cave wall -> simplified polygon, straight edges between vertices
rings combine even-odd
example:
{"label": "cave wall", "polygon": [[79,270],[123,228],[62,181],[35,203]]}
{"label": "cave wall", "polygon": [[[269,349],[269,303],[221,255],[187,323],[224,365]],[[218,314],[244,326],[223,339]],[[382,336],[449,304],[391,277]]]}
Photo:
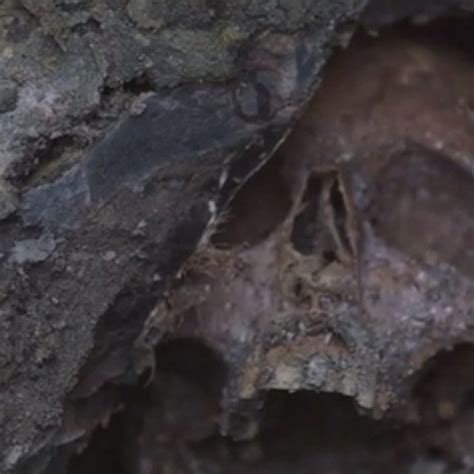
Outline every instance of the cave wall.
{"label": "cave wall", "polygon": [[[365,5],[365,0],[276,1],[148,0],[5,0],[0,3],[0,261],[2,272],[0,291],[0,472],[41,472],[59,447],[86,440],[100,417],[106,419],[121,402],[116,400],[115,385],[136,385],[140,369],[150,366],[150,349],[176,327],[176,320],[202,297],[202,292],[177,297],[170,289],[177,275],[204,256],[201,252],[227,203],[283,142],[318,85],[325,62],[334,50],[347,44]],[[429,19],[445,11],[433,4],[393,11],[385,2],[378,2],[362,19],[370,29],[411,15]],[[229,414],[241,409],[240,398],[251,399],[259,389],[292,388],[288,377],[282,387],[270,376],[258,383],[250,364],[245,385],[228,389]],[[357,333],[347,303],[334,308],[326,301],[358,343],[367,367],[374,363],[370,352],[363,352],[369,333]],[[390,400],[410,350],[407,346],[398,367],[396,354],[384,366],[387,382],[386,400]],[[342,381],[348,395],[359,395],[359,402],[369,408],[375,404],[370,389],[374,373],[365,372],[364,391],[355,392],[353,380]],[[99,393],[105,410],[91,422],[77,415],[79,404]],[[391,328],[380,326],[380,331],[388,331],[376,344],[386,346]],[[236,351],[228,360],[236,365],[246,353]],[[457,287],[459,276],[448,274],[451,287]],[[219,336],[218,328],[209,327],[208,339]],[[323,362],[316,360],[313,369],[319,373]],[[326,177],[334,185],[332,170]]]}

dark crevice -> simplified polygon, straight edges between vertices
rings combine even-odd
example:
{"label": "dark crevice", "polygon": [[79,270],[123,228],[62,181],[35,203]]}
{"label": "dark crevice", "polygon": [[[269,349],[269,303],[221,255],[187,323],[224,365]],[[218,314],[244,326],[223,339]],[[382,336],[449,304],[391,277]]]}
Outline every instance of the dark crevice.
{"label": "dark crevice", "polygon": [[[69,463],[63,460],[61,464],[68,465],[66,473],[71,474],[93,473],[110,474],[128,474],[126,467],[125,460],[127,452],[123,450],[126,445],[128,436],[138,435],[140,424],[134,425],[121,414],[114,416],[108,426],[104,428],[100,427],[95,431],[89,441],[87,448],[78,455],[72,456]],[[53,473],[59,462],[59,460],[54,460],[51,464],[51,473]]]}
{"label": "dark crevice", "polygon": [[[234,473],[260,473],[285,474],[289,472],[297,474],[321,473],[354,474],[387,472],[391,474],[408,472],[412,457],[408,440],[404,442],[404,432],[392,424],[384,422],[378,422],[359,414],[350,398],[335,394],[319,394],[308,391],[302,391],[291,394],[285,391],[273,390],[266,393],[259,434],[255,439],[249,442],[234,442],[217,438],[206,441],[197,447],[196,451],[205,472]],[[216,456],[216,450],[220,451],[220,456]]]}
{"label": "dark crevice", "polygon": [[90,6],[91,0],[72,1],[72,2],[67,0],[64,0],[57,2],[58,6],[61,11],[69,13],[87,11],[87,9],[91,7]]}
{"label": "dark crevice", "polygon": [[155,86],[148,76],[149,75],[143,74],[128,81],[123,84],[123,91],[128,92],[134,95],[139,95],[144,93],[153,92],[157,89]]}
{"label": "dark crevice", "polygon": [[71,31],[81,36],[91,33],[100,34],[102,30],[101,23],[97,20],[93,18],[89,18],[86,22],[78,24],[72,27]]}
{"label": "dark crevice", "polygon": [[323,186],[324,177],[315,173],[308,180],[302,202],[303,209],[294,221],[291,237],[294,248],[303,255],[309,255],[313,253],[317,247],[319,234],[321,230],[320,216],[321,194]]}
{"label": "dark crevice", "polygon": [[322,253],[324,264],[326,265],[330,264],[330,263],[338,260],[338,258],[337,253],[333,250],[324,250]]}
{"label": "dark crevice", "polygon": [[180,339],[173,340],[160,344],[155,351],[156,369],[167,372],[172,372],[197,384],[202,384],[213,396],[217,398],[221,396],[221,390],[226,380],[227,374],[227,370],[226,365],[220,355],[212,349],[208,347],[197,339]]}
{"label": "dark crevice", "polygon": [[412,391],[412,401],[418,419],[422,420],[426,424],[435,425],[453,421],[465,412],[474,410],[473,396],[474,392],[474,379],[472,375],[474,371],[474,345],[468,344],[459,344],[449,351],[442,351],[427,361],[423,368],[417,375],[417,380]]}
{"label": "dark crevice", "polygon": [[227,376],[227,367],[219,354],[196,339],[178,339],[165,342],[158,346],[155,353],[156,360],[155,377],[149,386],[132,388],[122,387],[121,392],[125,410],[113,416],[107,426],[96,429],[85,450],[72,457],[68,473],[73,474],[87,472],[99,472],[103,474],[145,474],[141,467],[148,462],[155,466],[157,470],[152,472],[161,472],[161,463],[174,465],[186,461],[187,456],[191,456],[191,446],[200,441],[215,436],[218,432],[217,423],[223,387]]}
{"label": "dark crevice", "polygon": [[238,246],[254,246],[265,239],[283,222],[291,207],[291,197],[281,172],[282,157],[276,156],[263,166],[263,168],[248,180],[231,201],[223,214],[222,222],[218,227],[211,241],[217,248],[228,248]]}

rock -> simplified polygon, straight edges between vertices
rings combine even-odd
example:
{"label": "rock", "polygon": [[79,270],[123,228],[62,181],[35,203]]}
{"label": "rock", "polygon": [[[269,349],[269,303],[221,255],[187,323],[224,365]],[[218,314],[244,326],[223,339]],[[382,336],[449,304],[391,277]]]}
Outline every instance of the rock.
{"label": "rock", "polygon": [[19,201],[16,193],[13,187],[4,180],[0,179],[0,221],[7,218],[16,211],[19,205]]}
{"label": "rock", "polygon": [[14,262],[20,265],[27,263],[37,263],[42,262],[48,258],[54,251],[58,243],[51,235],[44,235],[37,239],[29,239],[16,242],[12,252],[11,259]]}
{"label": "rock", "polygon": [[18,98],[18,86],[12,81],[4,80],[0,80],[0,114],[4,113],[9,112],[15,109]]}
{"label": "rock", "polygon": [[[363,174],[349,184],[340,169],[351,166],[357,153],[311,154],[313,141],[292,141],[299,147],[280,174],[290,178],[273,201],[251,194],[241,216],[252,218],[252,209],[266,210],[239,231],[259,230],[230,256],[222,250],[203,252],[204,243],[231,218],[227,205],[282,144],[319,82],[324,64],[341,39],[341,31],[354,22],[366,4],[364,0],[279,1],[129,0],[65,1],[23,0],[0,2],[0,70],[0,248],[2,281],[0,311],[2,362],[0,369],[0,472],[40,472],[55,455],[67,457],[86,444],[101,418],[91,416],[74,442],[62,430],[67,415],[110,386],[139,385],[140,379],[133,366],[136,343],[145,332],[149,354],[163,336],[203,337],[225,355],[227,366],[233,369],[223,402],[228,420],[246,419],[239,430],[253,437],[257,432],[258,392],[275,389],[339,391],[354,396],[361,405],[380,413],[399,399],[402,381],[423,365],[429,355],[464,336],[470,304],[467,278],[449,265],[463,266],[460,255],[450,256],[444,244],[435,248],[435,259],[416,248],[402,264],[395,257],[407,247],[404,239],[391,239],[396,250],[386,248],[379,240],[402,220],[403,210],[393,203],[394,189],[379,212],[394,208],[393,221],[380,221],[379,236],[368,233],[367,247],[358,248],[358,230],[351,218],[356,205],[370,213]],[[335,156],[308,190],[308,199],[318,199],[314,214],[323,215],[324,227],[308,248],[328,246],[307,265],[274,231],[305,204],[295,156]],[[319,138],[343,107],[351,105],[365,136],[390,113],[368,123],[356,101],[370,99],[371,79],[360,79],[377,61],[363,60],[346,66],[344,86],[308,110],[326,112],[309,135]],[[393,70],[403,92],[422,76],[422,96],[441,80],[441,92],[458,82],[442,78],[460,64],[455,58],[436,75],[436,55],[405,46],[390,51],[410,64]],[[420,265],[434,265],[442,259],[434,280],[419,282]],[[464,130],[431,112],[427,120],[431,125],[451,123],[452,141]],[[276,264],[283,254],[291,264],[274,283]],[[415,133],[421,115],[411,113],[403,122]],[[151,324],[149,318],[156,308],[172,308]],[[419,349],[420,333],[438,342]],[[364,279],[362,312],[356,276]],[[192,269],[205,274],[195,287]],[[199,322],[189,317],[198,301]],[[380,271],[390,284],[380,287]],[[458,204],[464,214],[469,215],[468,204]],[[123,403],[114,399],[110,414]],[[272,214],[274,202],[285,203]],[[398,285],[408,274],[410,284]],[[469,274],[472,258],[464,262]],[[437,302],[427,300],[439,292]]]}

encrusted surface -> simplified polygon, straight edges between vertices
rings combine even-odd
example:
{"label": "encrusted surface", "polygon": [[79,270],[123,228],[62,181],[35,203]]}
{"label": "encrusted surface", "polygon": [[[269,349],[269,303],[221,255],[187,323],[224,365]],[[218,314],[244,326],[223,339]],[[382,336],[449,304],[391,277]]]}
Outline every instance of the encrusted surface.
{"label": "encrusted surface", "polygon": [[[130,360],[132,344],[142,329],[142,323],[176,273],[199,242],[208,224],[239,182],[262,163],[285,134],[287,127],[315,86],[327,54],[339,41],[338,27],[356,16],[364,1],[284,2],[276,9],[272,3],[189,1],[184,2],[101,0],[5,0],[0,5],[0,253],[2,276],[0,283],[0,471],[23,469],[41,471],[56,446],[83,438],[94,427],[71,424],[75,408],[64,408],[67,392],[73,401],[92,394],[110,379],[134,383]],[[113,401],[106,412],[117,408]]]}
{"label": "encrusted surface", "polygon": [[[345,45],[364,0],[313,1],[109,0],[7,0],[0,3],[0,356],[0,472],[65,471],[71,454],[85,447],[93,430],[130,402],[122,387],[140,385],[142,376],[153,383],[139,408],[150,421],[134,429],[137,436],[128,451],[148,455],[155,450],[151,464],[129,467],[144,474],[164,452],[177,457],[169,462],[197,467],[187,445],[217,432],[237,440],[252,440],[264,426],[263,400],[272,390],[330,392],[351,396],[374,416],[396,407],[399,420],[422,420],[426,397],[415,381],[431,357],[458,344],[473,343],[474,258],[470,246],[474,235],[472,102],[473,67],[468,53],[429,29],[389,32],[374,40],[361,35],[327,67],[325,80],[299,121],[295,121],[314,91],[325,61],[335,45]],[[415,12],[403,1],[399,6],[367,11],[364,20],[374,34],[380,24],[415,14],[417,22],[435,17],[446,5],[420,3]],[[439,419],[451,422],[457,434],[459,409],[472,389],[463,381],[463,391],[444,393],[444,383],[436,383],[432,402]],[[161,341],[198,340],[208,349],[191,351],[194,372],[183,362],[167,361],[165,351],[152,352]],[[208,365],[216,368],[216,381],[202,385]],[[197,404],[176,417],[188,394]],[[270,162],[266,160],[288,135],[290,125],[295,130]],[[460,356],[470,357],[469,346],[461,345]],[[258,458],[258,447],[241,455]]]}
{"label": "encrusted surface", "polygon": [[392,34],[375,40],[362,36],[328,66],[320,89],[277,156],[240,190],[216,227],[214,236],[185,265],[182,288],[170,295],[171,306],[182,305],[181,325],[174,337],[197,337],[221,354],[229,365],[231,375],[225,391],[223,430],[238,439],[254,436],[258,402],[246,428],[235,428],[225,417],[269,390],[313,390],[353,396],[361,406],[379,415],[407,400],[415,375],[432,355],[457,344],[473,341],[474,305],[473,257],[470,245],[474,238],[474,145],[470,107],[474,74],[471,58],[454,49],[439,47],[430,37],[408,32],[402,39]]}

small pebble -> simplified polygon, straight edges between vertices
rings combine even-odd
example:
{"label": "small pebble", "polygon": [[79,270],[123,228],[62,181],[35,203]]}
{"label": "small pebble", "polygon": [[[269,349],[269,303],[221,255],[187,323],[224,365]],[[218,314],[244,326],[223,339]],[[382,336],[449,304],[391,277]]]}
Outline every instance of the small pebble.
{"label": "small pebble", "polygon": [[115,258],[116,260],[117,255],[115,251],[110,250],[106,252],[105,252],[102,257],[104,261],[108,261],[106,262],[113,261]]}

